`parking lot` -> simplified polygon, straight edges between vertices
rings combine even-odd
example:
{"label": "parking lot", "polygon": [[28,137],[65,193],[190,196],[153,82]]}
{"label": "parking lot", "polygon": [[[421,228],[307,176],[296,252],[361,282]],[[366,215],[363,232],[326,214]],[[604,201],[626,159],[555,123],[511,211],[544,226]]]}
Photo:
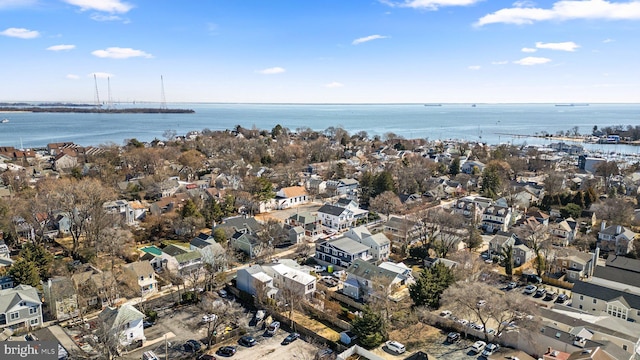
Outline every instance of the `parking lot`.
{"label": "parking lot", "polygon": [[274,360],[297,359],[313,359],[314,355],[320,349],[300,338],[288,345],[281,345],[282,341],[289,333],[280,329],[274,337],[264,336],[262,331],[254,331],[255,335],[253,335],[257,342],[256,346],[250,347],[239,346],[237,342],[228,342],[221,344],[216,344],[216,347],[209,352],[213,354],[220,346],[229,345],[237,346],[237,352],[232,358],[238,360],[251,360],[255,359]]}

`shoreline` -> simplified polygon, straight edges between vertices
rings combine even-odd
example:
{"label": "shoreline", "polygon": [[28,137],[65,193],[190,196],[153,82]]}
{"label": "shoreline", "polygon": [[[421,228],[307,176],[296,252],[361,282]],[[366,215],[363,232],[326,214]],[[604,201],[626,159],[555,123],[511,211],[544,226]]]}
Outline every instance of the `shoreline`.
{"label": "shoreline", "polygon": [[139,113],[152,114],[156,114],[160,113],[165,114],[174,114],[195,113],[194,109],[177,109],[155,108],[134,108],[112,109],[88,108],[64,107],[28,107],[24,108],[8,107],[0,107],[0,113],[81,113],[89,113],[112,114],[134,114]]}
{"label": "shoreline", "polygon": [[562,141],[580,143],[589,144],[612,145],[623,145],[640,146],[640,140],[631,141],[621,140],[617,142],[611,142],[613,143],[606,142],[588,141],[588,139],[583,136],[572,137],[552,135],[524,135],[520,134],[500,133],[496,133],[497,135],[514,137],[519,138],[533,138],[544,139],[552,141]]}

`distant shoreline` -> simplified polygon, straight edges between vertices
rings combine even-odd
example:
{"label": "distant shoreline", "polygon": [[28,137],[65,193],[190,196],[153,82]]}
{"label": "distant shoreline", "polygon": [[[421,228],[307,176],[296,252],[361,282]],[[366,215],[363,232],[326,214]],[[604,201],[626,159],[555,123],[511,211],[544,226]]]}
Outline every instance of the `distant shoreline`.
{"label": "distant shoreline", "polygon": [[565,136],[549,135],[524,135],[520,134],[500,133],[496,133],[497,135],[514,137],[521,138],[535,138],[546,139],[552,141],[566,141],[580,143],[586,143],[608,145],[625,145],[640,146],[640,140],[634,141],[619,140],[618,142],[614,142],[610,143],[606,142],[600,142],[588,141],[588,139],[583,136],[569,137]]}
{"label": "distant shoreline", "polygon": [[176,109],[154,108],[134,108],[112,109],[91,108],[69,107],[0,107],[0,112],[5,113],[21,112],[42,113],[96,113],[107,114],[111,113],[116,114],[139,113],[158,114],[156,113],[169,114],[177,113],[181,114],[186,113],[195,113],[195,111],[191,109]]}

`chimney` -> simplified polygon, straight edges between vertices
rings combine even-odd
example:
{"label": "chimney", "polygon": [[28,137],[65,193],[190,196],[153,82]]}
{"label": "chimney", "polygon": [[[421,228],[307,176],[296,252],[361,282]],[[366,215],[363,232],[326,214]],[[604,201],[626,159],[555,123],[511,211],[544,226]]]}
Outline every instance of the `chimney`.
{"label": "chimney", "polygon": [[621,225],[617,225],[616,229],[616,233],[614,234],[618,235],[622,233],[622,227]]}
{"label": "chimney", "polygon": [[595,269],[597,265],[598,260],[600,251],[600,248],[598,247],[597,246],[594,252],[591,266],[589,270],[589,277],[592,277]]}
{"label": "chimney", "polygon": [[603,231],[606,227],[606,220],[602,220],[601,225],[600,231]]}

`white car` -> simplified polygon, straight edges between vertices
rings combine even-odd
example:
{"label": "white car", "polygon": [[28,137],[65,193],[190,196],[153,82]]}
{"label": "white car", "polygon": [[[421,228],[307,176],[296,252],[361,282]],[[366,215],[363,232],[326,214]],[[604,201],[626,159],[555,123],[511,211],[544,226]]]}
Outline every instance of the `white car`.
{"label": "white car", "polygon": [[202,322],[205,323],[212,322],[216,321],[217,317],[217,315],[213,314],[206,314],[202,316]]}
{"label": "white car", "polygon": [[397,354],[401,354],[405,352],[406,350],[405,346],[402,344],[396,341],[387,341],[385,345],[386,345],[387,349],[396,353]]}
{"label": "white car", "polygon": [[493,343],[489,343],[485,348],[483,352],[482,351],[482,356],[487,358],[497,352],[499,348],[499,345]]}
{"label": "white car", "polygon": [[483,351],[484,350],[486,346],[486,342],[482,341],[477,341],[471,346],[471,350],[475,352],[475,353],[479,353]]}

